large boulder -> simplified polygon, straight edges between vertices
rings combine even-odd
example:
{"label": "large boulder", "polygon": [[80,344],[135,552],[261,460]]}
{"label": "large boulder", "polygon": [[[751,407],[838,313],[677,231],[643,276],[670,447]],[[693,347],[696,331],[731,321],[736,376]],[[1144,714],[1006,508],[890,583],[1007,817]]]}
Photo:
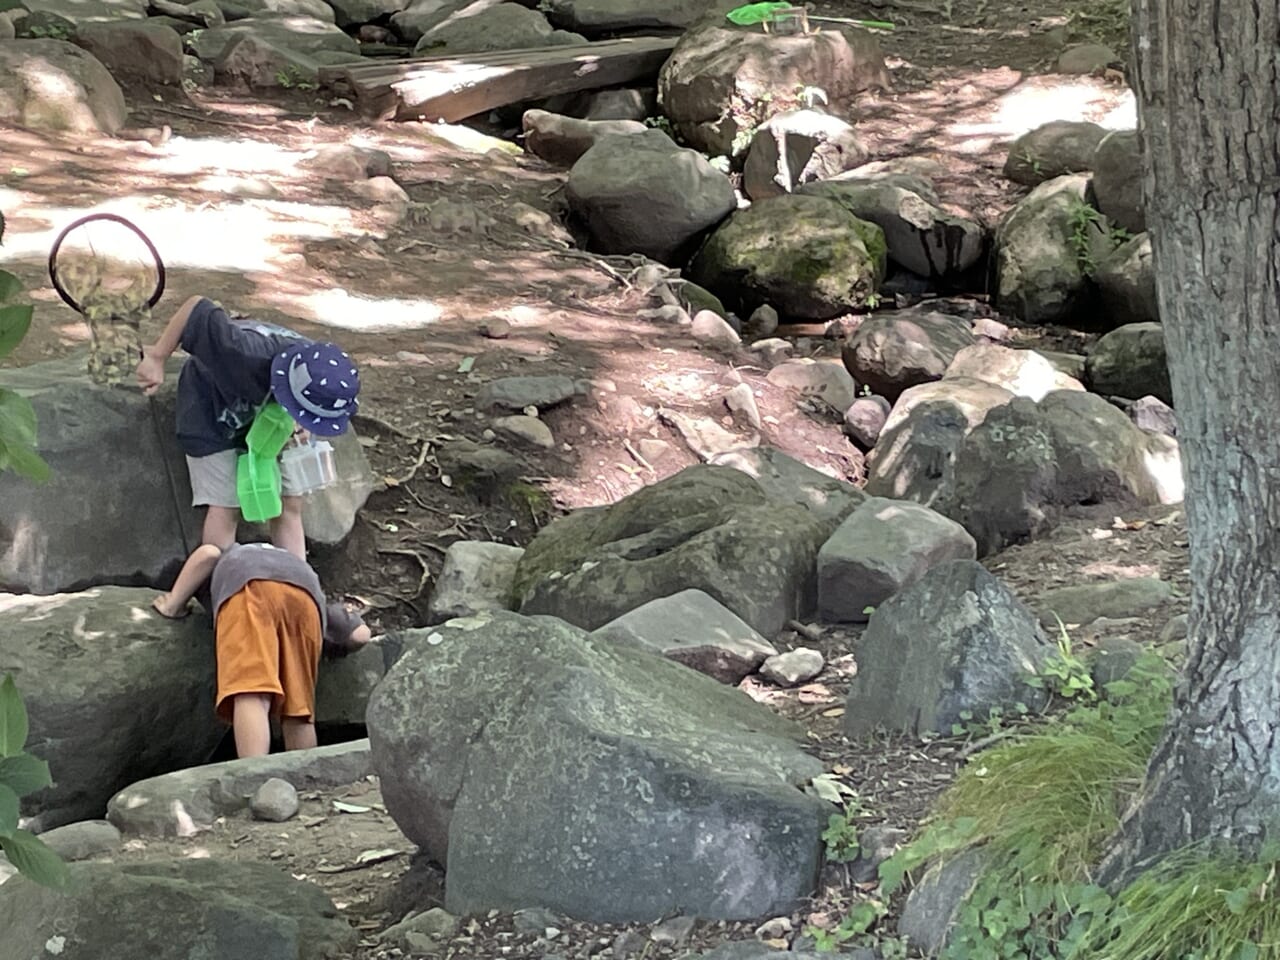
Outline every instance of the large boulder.
{"label": "large boulder", "polygon": [[1009,402],[1015,396],[1002,386],[981,380],[957,377],[918,385],[904,392],[889,414],[867,463],[868,479],[864,489],[867,495],[914,501],[931,506],[950,483],[955,453],[962,439],[984,420],[990,410]]}
{"label": "large boulder", "polygon": [[70,888],[62,890],[41,887],[19,876],[0,887],[0,929],[4,930],[4,956],[17,960],[63,954],[76,960],[118,960],[125,957],[153,960],[244,960],[336,960],[353,955],[359,936],[318,885],[294,879],[272,865],[256,862],[185,858],[180,860],[145,863],[81,863],[70,866]]}
{"label": "large boulder", "polygon": [[472,14],[468,11],[457,14],[425,31],[414,48],[414,56],[428,56],[442,54],[490,52],[500,50],[523,49],[585,42],[585,37],[579,34],[554,29],[541,13],[516,3],[501,3]]}
{"label": "large boulder", "polygon": [[[494,612],[434,628],[435,644],[411,644],[373,696],[368,719],[373,756],[387,809],[406,836],[447,869],[445,907],[456,915],[539,906],[579,920],[616,923],[649,920],[675,912],[712,919],[743,919],[789,913],[813,893],[821,863],[821,833],[830,809],[797,788],[823,768],[794,741],[800,731],[742,694],[690,669],[624,644],[594,639],[556,620]],[[512,815],[513,796],[522,797],[518,815]]]}
{"label": "large boulder", "polygon": [[178,33],[170,27],[147,21],[119,21],[84,24],[77,28],[75,42],[91,53],[117,78],[128,77],[164,85],[180,85],[184,76],[182,42]]}
{"label": "large boulder", "polygon": [[1114,224],[1133,234],[1144,232],[1146,227],[1143,192],[1143,177],[1144,167],[1137,130],[1110,131],[1097,145],[1093,162],[1092,188],[1098,209]]}
{"label": "large boulder", "polygon": [[1088,275],[1092,267],[1111,251],[1111,240],[1098,215],[1091,212],[1084,199],[1088,180],[1084,175],[1063,176],[1041,184],[1011,209],[998,227],[995,238],[995,305],[1002,311],[1028,324],[1050,324],[1086,321],[1097,324],[1096,297]]}
{"label": "large boulder", "polygon": [[552,24],[562,29],[573,31],[593,37],[638,31],[647,32],[658,30],[685,30],[705,15],[714,0],[657,0],[639,5],[630,0],[546,0],[540,6]]}
{"label": "large boulder", "polygon": [[760,447],[730,451],[711,458],[710,463],[739,470],[756,480],[767,498],[778,503],[793,503],[805,507],[828,534],[866,498],[858,487],[817,470],[771,446]]}
{"label": "large boulder", "polygon": [[1091,389],[1105,396],[1134,400],[1151,395],[1168,404],[1172,404],[1172,393],[1167,363],[1164,330],[1158,322],[1124,324],[1101,337],[1087,353],[1085,375]]}
{"label": "large boulder", "polygon": [[381,23],[404,10],[408,5],[408,0],[332,0],[328,3],[333,12],[336,25],[344,29],[355,27],[371,23]]}
{"label": "large boulder", "polygon": [[801,106],[800,91],[808,88],[821,88],[834,114],[856,94],[873,86],[888,87],[888,75],[876,37],[863,30],[826,30],[801,36],[780,36],[728,24],[718,10],[683,35],[658,77],[659,101],[663,112],[688,144],[712,155],[733,155],[745,151],[755,128],[774,114]]}
{"label": "large boulder", "polygon": [[803,506],[771,502],[756,481],[744,473],[728,467],[696,465],[606,507],[581,510],[548,524],[529,544],[517,567],[516,590],[521,613],[552,615],[591,630],[649,601],[692,588],[709,594],[766,637],[774,636],[788,620],[813,607],[815,555],[827,531]]}
{"label": "large boulder", "polygon": [[838,117],[812,109],[802,109],[775,115],[756,130],[746,157],[743,172],[743,190],[750,199],[757,200],[792,192],[799,185],[823,180],[857,166],[867,159],[867,150],[851,125]]}
{"label": "large boulder", "polygon": [[1033,537],[1055,526],[1072,508],[1092,504],[1111,503],[1129,507],[1177,502],[1182,499],[1182,476],[1176,442],[1165,436],[1146,433],[1131,423],[1125,414],[1096,394],[1079,391],[1053,391],[1038,403],[1020,397],[987,413],[984,421],[963,438],[956,449],[948,488],[933,506],[962,524],[976,538],[980,557]]}
{"label": "large boulder", "polygon": [[314,54],[325,51],[359,54],[359,47],[355,39],[331,22],[314,16],[294,15],[252,17],[202,31],[188,42],[194,54],[201,60],[211,64],[217,62],[229,45],[239,37],[246,34],[277,47],[303,54]]}
{"label": "large boulder", "polygon": [[694,150],[679,147],[662,131],[652,130],[637,134],[602,137],[573,165],[565,191],[572,212],[586,225],[593,249],[606,254],[641,254],[666,263],[682,262],[705,232],[726,217],[737,205],[729,178],[711,166],[706,157]]}
{"label": "large boulder", "polygon": [[863,622],[869,619],[870,611],[923,576],[928,569],[945,561],[976,558],[976,544],[962,526],[920,504],[873,497],[868,499],[844,521],[818,551],[818,614],[823,620]]}
{"label": "large boulder", "polygon": [[1078,380],[1057,370],[1045,356],[1033,350],[1017,349],[990,342],[979,342],[963,348],[957,352],[944,374],[944,378],[966,378],[980,380],[1001,386],[1016,396],[1023,396],[1038,401],[1054,389],[1085,389]]}
{"label": "large boulder", "polygon": [[905,310],[877,313],[863,322],[843,346],[842,357],[844,364],[856,381],[893,402],[908,388],[941,378],[958,353],[976,341],[968,321],[958,317],[926,308],[913,308]]}
{"label": "large boulder", "polygon": [[936,565],[914,583],[878,607],[857,648],[858,671],[851,684],[846,704],[845,731],[851,737],[860,737],[878,728],[917,735],[929,732],[949,733],[951,726],[971,716],[984,720],[991,708],[1010,708],[1019,701],[1034,707],[1044,703],[1045,692],[1026,683],[1055,650],[1034,616],[1001,581],[972,560],[955,560]]}
{"label": "large boulder", "polygon": [[481,541],[455,541],[446,550],[440,572],[434,581],[428,606],[428,623],[438,623],[455,617],[468,616],[481,611],[510,609],[513,602],[513,588],[517,566],[523,553],[523,548],[495,542]]}
{"label": "large boulder", "polygon": [[689,267],[689,276],[745,315],[764,303],[772,304],[781,315],[796,319],[825,320],[863,307],[884,275],[885,249],[882,230],[855,217],[838,204],[820,197],[788,195],[771,198],[736,212],[710,236]]}
{"label": "large boulder", "polygon": [[321,63],[314,57],[251,33],[241,33],[234,37],[222,50],[213,63],[213,71],[218,82],[230,85],[239,85],[249,90],[289,88],[301,84],[317,82]]}
{"label": "large boulder", "polygon": [[104,587],[77,594],[46,596],[0,594],[0,617],[6,628],[0,635],[0,676],[12,672],[31,716],[27,750],[49,763],[55,785],[25,800],[23,811],[43,828],[101,816],[111,795],[133,781],[205,761],[227,731],[214,717],[215,653],[207,621],[194,616],[181,621],[164,620],[150,608],[153,590]]}
{"label": "large boulder", "polygon": [[8,40],[0,44],[0,123],[12,123],[35,129],[58,132],[112,135],[125,124],[128,112],[121,88],[104,65],[90,53],[66,41],[51,39]]}
{"label": "large boulder", "polygon": [[1141,233],[1121,244],[1099,261],[1094,276],[1101,297],[1103,312],[1110,327],[1134,323],[1159,322],[1159,312],[1151,243],[1149,234]]}
{"label": "large boulder", "polygon": [[1092,170],[1097,147],[1108,131],[1093,122],[1055,120],[1027,132],[1016,139],[1011,146],[1003,170],[1006,177],[1019,183],[1033,186],[1065,175]]}
{"label": "large boulder", "polygon": [[[173,430],[177,364],[172,366],[164,388],[150,400],[134,389],[101,387],[89,381],[83,354],[0,372],[0,385],[29,397],[37,414],[40,453],[53,468],[50,482],[37,487],[8,472],[0,472],[0,590],[40,593],[66,592],[100,584],[164,586],[200,535],[200,511],[192,508],[187,468]],[[339,482],[306,498],[303,521],[309,537],[318,544],[336,544],[344,540],[375,483],[364,451],[353,430],[333,441]]]}
{"label": "large boulder", "polygon": [[983,255],[985,237],[983,228],[973,219],[948,212],[937,203],[931,192],[922,195],[915,182],[919,178],[849,175],[807,184],[799,192],[835,200],[860,219],[876,224],[884,231],[888,258],[913,273],[930,278],[952,277],[974,266]]}

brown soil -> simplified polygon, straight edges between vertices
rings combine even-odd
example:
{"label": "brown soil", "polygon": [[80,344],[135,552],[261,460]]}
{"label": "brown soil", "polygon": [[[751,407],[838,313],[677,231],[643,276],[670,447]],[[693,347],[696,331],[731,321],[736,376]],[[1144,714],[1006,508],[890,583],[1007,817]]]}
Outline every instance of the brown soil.
{"label": "brown soil", "polygon": [[[697,460],[677,435],[653,414],[659,405],[733,426],[720,396],[739,380],[757,389],[766,442],[841,478],[860,481],[863,462],[829,411],[805,407],[769,383],[750,353],[724,354],[702,349],[681,330],[635,318],[647,301],[623,282],[629,266],[570,253],[516,223],[516,202],[558,215],[563,174],[529,156],[473,151],[448,140],[451,130],[416,124],[368,125],[316,92],[295,91],[269,102],[220,93],[131,92],[134,128],[171,127],[169,142],[58,138],[5,127],[0,202],[9,220],[6,247],[27,251],[15,266],[37,302],[37,326],[8,363],[25,364],[60,355],[86,341],[87,328],[48,288],[41,262],[52,232],[85,208],[112,201],[144,223],[169,263],[169,287],[154,324],[191,294],[208,294],[237,309],[341,341],[361,363],[364,384],[360,427],[374,470],[388,483],[372,496],[342,556],[318,557],[330,584],[365,605],[381,630],[422,622],[427,592],[446,546],[460,537],[523,543],[558,511],[616,500]],[[1052,113],[1094,118],[1123,107],[1127,90],[1103,79],[1045,76],[1066,40],[1121,40],[1106,3],[1082,0],[1069,15],[1048,0],[875,4],[836,0],[817,4],[820,13],[894,20],[900,29],[881,40],[890,58],[895,91],[864,98],[855,116],[877,159],[926,154],[945,163],[939,193],[993,223],[1023,191],[998,176],[1009,138]],[[407,911],[439,904],[443,878],[414,853],[380,804],[376,783],[305,797],[298,819],[269,825],[235,816],[191,841],[130,841],[122,859],[168,855],[266,859],[323,886],[366,937],[359,958],[394,957],[373,936]],[[840,709],[853,665],[859,629],[823,627],[778,637],[778,647],[817,646],[829,659],[822,677],[798,690],[781,691],[748,679],[746,692],[807,725],[811,749],[859,793],[869,821],[913,828],[951,777],[965,738],[921,742],[894,737],[849,744],[841,734]],[[1155,572],[1186,590],[1186,553],[1181,521],[1167,508],[1124,517],[1079,517],[1040,542],[1007,550],[988,564],[1026,600],[1052,586]],[[591,394],[546,413],[556,448],[523,451],[518,483],[456,484],[440,454],[454,439],[492,445],[472,398],[484,381],[513,374],[562,374],[591,382]],[[305,151],[330,143],[356,143],[388,150],[415,204],[451,202],[479,212],[471,227],[443,236],[423,224],[379,225],[374,205],[296,165]],[[441,955],[459,957],[588,957],[608,947],[621,929],[563,922],[555,938],[517,932],[506,914],[471,920]],[[792,919],[797,931],[810,913],[833,915],[858,892],[840,867],[830,867],[822,897]],[[751,937],[751,924],[700,924],[694,943]],[[1077,348],[1085,339],[1066,330],[1018,330],[1020,340]],[[1182,600],[1125,629],[1152,642]],[[797,341],[799,356],[838,356],[838,339],[814,335]],[[665,438],[670,452],[648,465],[627,451],[643,438]],[[231,194],[247,184],[274,188],[271,201]],[[481,328],[505,320],[510,336],[491,340]],[[334,798],[369,809],[338,813]],[[685,949],[652,944],[649,957]]]}

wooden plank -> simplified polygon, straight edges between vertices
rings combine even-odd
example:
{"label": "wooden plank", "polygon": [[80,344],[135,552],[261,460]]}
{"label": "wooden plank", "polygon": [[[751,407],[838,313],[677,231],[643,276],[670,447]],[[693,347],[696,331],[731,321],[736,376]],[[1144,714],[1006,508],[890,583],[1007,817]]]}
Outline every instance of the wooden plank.
{"label": "wooden plank", "polygon": [[676,37],[644,37],[590,43],[470,55],[439,56],[402,61],[325,67],[319,72],[322,85],[341,86],[353,92],[360,110],[389,119],[410,120],[425,119],[455,122],[510,103],[647,79],[656,75],[674,47]]}

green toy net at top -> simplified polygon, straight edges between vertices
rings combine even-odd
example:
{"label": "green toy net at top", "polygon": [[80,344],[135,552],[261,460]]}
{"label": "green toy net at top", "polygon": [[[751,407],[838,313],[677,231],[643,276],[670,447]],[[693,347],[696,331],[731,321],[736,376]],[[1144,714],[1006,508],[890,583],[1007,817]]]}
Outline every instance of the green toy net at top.
{"label": "green toy net at top", "polygon": [[[744,26],[770,22],[781,11],[793,9],[795,4],[781,0],[765,0],[765,2],[753,3],[738,7],[728,12],[725,18],[736,25]],[[894,23],[881,21],[814,16],[810,15],[809,19],[827,22],[845,23],[875,29],[894,30]]]}

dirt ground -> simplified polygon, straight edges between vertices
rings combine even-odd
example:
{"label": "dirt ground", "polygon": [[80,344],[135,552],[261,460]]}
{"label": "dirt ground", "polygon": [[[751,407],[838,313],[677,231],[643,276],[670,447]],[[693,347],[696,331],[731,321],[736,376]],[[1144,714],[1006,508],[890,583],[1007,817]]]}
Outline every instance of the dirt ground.
{"label": "dirt ground", "polygon": [[[85,343],[88,329],[49,290],[42,261],[59,226],[91,208],[113,209],[145,224],[170,269],[154,329],[190,294],[211,295],[233,308],[341,342],[361,363],[363,389],[358,427],[383,489],[374,493],[343,553],[317,558],[330,585],[361,603],[380,630],[422,622],[429,586],[449,542],[464,537],[522,543],[559,511],[614,501],[697,460],[656,411],[660,406],[733,426],[719,397],[741,380],[757,390],[765,442],[838,477],[860,482],[864,463],[830,411],[805,406],[764,379],[767,370],[746,352],[729,356],[699,347],[683,330],[636,318],[648,301],[626,283],[630,264],[590,258],[556,244],[561,228],[531,227],[524,205],[559,216],[562,173],[523,153],[494,150],[461,128],[363,122],[318,91],[291,91],[270,101],[219,92],[130,91],[132,130],[142,137],[168,126],[168,139],[65,139],[0,128],[0,207],[9,219],[5,247],[37,305],[37,326],[8,363],[25,364],[58,356]],[[945,164],[939,194],[993,224],[1024,191],[999,176],[1009,139],[1050,117],[1090,119],[1132,115],[1132,95],[1108,78],[1048,75],[1065,43],[1101,39],[1124,53],[1123,25],[1111,3],[999,0],[874,3],[823,0],[818,13],[894,20],[899,29],[882,37],[895,89],[859,100],[853,117],[876,159],[924,154]],[[304,797],[300,816],[282,825],[230,818],[206,835],[183,841],[130,841],[121,858],[176,856],[267,859],[324,887],[364,936],[360,960],[395,956],[374,935],[409,911],[440,903],[443,876],[398,833],[372,782]],[[777,638],[779,649],[805,645],[823,650],[829,666],[814,682],[788,692],[748,679],[746,692],[807,726],[810,748],[857,792],[870,822],[913,828],[952,775],[967,739],[845,741],[839,720],[859,630],[812,625]],[[1119,518],[1104,513],[1072,519],[1049,538],[993,557],[988,564],[1027,601],[1051,586],[1156,573],[1186,592],[1186,538],[1175,510],[1164,508]],[[385,149],[415,205],[455,204],[476,213],[454,231],[434,232],[414,219],[387,227],[372,202],[299,166],[308,150],[339,142]],[[523,374],[564,374],[590,383],[587,394],[544,414],[557,442],[551,450],[521,448],[485,434],[488,417],[474,410],[474,394],[490,378]],[[588,957],[609,948],[622,929],[561,922],[556,933],[524,932],[506,914],[472,919],[440,952],[452,957]],[[457,443],[510,453],[495,481],[454,482]],[[860,893],[841,867],[830,867],[822,896],[792,921],[823,921]],[[754,934],[751,924],[700,924],[689,945],[650,944],[649,957]],[[835,356],[853,316],[796,342],[796,356]],[[1015,342],[1079,349],[1088,339],[1068,330],[1014,330]],[[1167,620],[1186,606],[1182,599],[1124,628],[1134,638],[1153,642]],[[631,451],[643,438],[668,441],[666,455],[643,463]],[[984,311],[985,289],[965,292]]]}

